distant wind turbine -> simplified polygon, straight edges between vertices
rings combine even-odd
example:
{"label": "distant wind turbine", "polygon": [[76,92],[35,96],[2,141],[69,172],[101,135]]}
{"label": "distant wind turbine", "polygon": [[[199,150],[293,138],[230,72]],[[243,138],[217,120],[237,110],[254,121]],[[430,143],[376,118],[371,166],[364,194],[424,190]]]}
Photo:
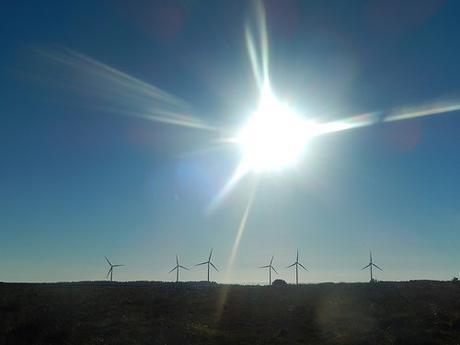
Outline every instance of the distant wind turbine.
{"label": "distant wind turbine", "polygon": [[178,256],[176,253],[176,265],[173,269],[169,271],[169,273],[174,272],[172,271],[176,270],[176,282],[179,282],[179,271],[181,268],[186,270],[190,270],[189,269],[179,264]]}
{"label": "distant wind turbine", "polygon": [[271,285],[272,281],[271,277],[271,273],[272,269],[277,275],[278,273],[275,268],[274,268],[272,264],[274,259],[274,257],[273,255],[270,261],[269,265],[259,267],[262,268],[268,268],[269,274],[269,285]]}
{"label": "distant wind turbine", "polygon": [[295,272],[296,282],[296,286],[298,283],[298,268],[299,266],[303,268],[305,271],[309,271],[299,262],[299,254],[297,249],[296,261],[292,264],[286,267],[289,268],[295,266]]}
{"label": "distant wind turbine", "polygon": [[109,270],[108,270],[106,278],[108,278],[110,274],[110,280],[112,283],[113,279],[113,270],[115,267],[119,267],[124,266],[126,265],[121,265],[119,264],[113,265],[109,260],[106,256],[105,258],[107,262],[110,266]]}
{"label": "distant wind turbine", "polygon": [[383,271],[380,267],[373,263],[372,253],[370,250],[370,260],[369,264],[362,268],[362,270],[369,268],[370,270],[370,282],[374,282],[373,273],[373,267],[374,267],[382,271]]}
{"label": "distant wind turbine", "polygon": [[194,265],[196,266],[205,265],[206,263],[207,267],[207,280],[209,283],[210,279],[210,266],[212,266],[218,273],[218,270],[215,265],[211,262],[212,254],[213,254],[213,250],[212,248],[207,261]]}

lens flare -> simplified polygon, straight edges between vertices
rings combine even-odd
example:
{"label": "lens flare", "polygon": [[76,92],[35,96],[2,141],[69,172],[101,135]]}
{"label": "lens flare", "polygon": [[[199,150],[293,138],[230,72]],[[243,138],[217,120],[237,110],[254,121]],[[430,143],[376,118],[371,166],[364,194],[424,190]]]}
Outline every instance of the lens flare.
{"label": "lens flare", "polygon": [[92,97],[84,106],[100,112],[136,117],[157,122],[178,126],[211,131],[217,130],[197,117],[191,115],[190,106],[187,102],[153,85],[138,79],[81,53],[64,48],[55,49],[40,49],[38,53],[52,63],[49,67],[58,70],[54,77],[39,75],[41,82],[47,81],[56,84],[62,89],[69,89],[73,93],[88,94]]}

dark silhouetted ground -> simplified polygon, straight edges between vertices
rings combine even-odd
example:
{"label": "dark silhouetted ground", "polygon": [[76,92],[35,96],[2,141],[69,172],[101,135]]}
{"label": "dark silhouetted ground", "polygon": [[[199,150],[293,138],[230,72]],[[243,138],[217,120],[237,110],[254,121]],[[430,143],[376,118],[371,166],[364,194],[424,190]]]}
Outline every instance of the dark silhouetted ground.
{"label": "dark silhouetted ground", "polygon": [[85,344],[89,345],[108,344],[360,344],[460,344],[460,282],[415,281],[402,283],[352,284],[322,284],[272,287],[252,286],[232,286],[198,283],[159,283],[151,282],[113,283],[97,282],[46,284],[0,284],[0,344]]}

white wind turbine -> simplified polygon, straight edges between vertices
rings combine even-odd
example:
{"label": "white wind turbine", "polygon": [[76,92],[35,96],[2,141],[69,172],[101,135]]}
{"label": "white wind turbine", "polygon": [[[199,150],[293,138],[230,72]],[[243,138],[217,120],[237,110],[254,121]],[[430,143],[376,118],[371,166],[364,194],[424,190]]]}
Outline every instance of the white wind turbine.
{"label": "white wind turbine", "polygon": [[274,259],[274,257],[273,255],[270,261],[269,265],[259,267],[262,268],[268,268],[269,276],[269,285],[271,285],[272,281],[271,277],[271,273],[272,269],[277,275],[278,273],[275,268],[274,268],[272,264]]}
{"label": "white wind turbine", "polygon": [[176,270],[176,282],[179,282],[179,271],[181,268],[186,270],[190,270],[189,269],[179,264],[178,256],[176,253],[176,266],[168,272],[170,273]]}
{"label": "white wind turbine", "polygon": [[213,254],[213,250],[212,248],[207,261],[194,265],[196,266],[205,265],[206,263],[207,267],[207,280],[209,283],[210,279],[210,269],[211,265],[218,273],[218,270],[216,266],[211,262],[212,254]]}
{"label": "white wind turbine", "polygon": [[374,267],[382,271],[383,271],[380,267],[373,263],[372,253],[370,250],[370,260],[369,264],[362,268],[362,270],[369,268],[370,270],[370,281],[371,283],[374,282],[373,273],[373,267]]}
{"label": "white wind turbine", "polygon": [[296,260],[293,264],[292,264],[286,267],[289,268],[295,266],[295,272],[296,282],[296,286],[298,283],[298,268],[299,266],[305,270],[306,271],[308,271],[308,269],[303,266],[299,261],[299,254],[297,249]]}
{"label": "white wind turbine", "polygon": [[107,257],[105,257],[106,260],[110,267],[107,273],[106,278],[108,278],[110,274],[110,280],[112,283],[113,279],[113,269],[116,267],[121,267],[126,265],[124,265],[118,264],[114,265],[111,263]]}

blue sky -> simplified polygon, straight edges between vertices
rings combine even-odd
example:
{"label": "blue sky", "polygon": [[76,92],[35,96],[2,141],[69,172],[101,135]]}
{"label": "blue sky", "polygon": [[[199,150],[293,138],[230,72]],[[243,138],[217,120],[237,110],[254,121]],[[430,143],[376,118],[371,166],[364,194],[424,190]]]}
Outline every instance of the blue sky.
{"label": "blue sky", "polygon": [[[257,89],[252,76],[244,35],[245,24],[251,21],[252,6],[247,1],[162,1],[125,3],[121,1],[40,2],[35,4],[19,1],[4,6],[0,14],[1,51],[0,56],[0,235],[0,281],[103,280],[106,270],[104,254],[114,262],[128,265],[115,273],[116,280],[173,280],[174,255],[178,252],[185,267],[203,261],[214,246],[215,264],[223,271],[212,276],[218,281],[266,282],[266,273],[256,267],[267,264],[272,254],[281,277],[292,281],[294,273],[283,268],[294,260],[296,248],[310,272],[302,275],[300,281],[367,281],[368,275],[359,269],[367,264],[369,249],[373,249],[376,263],[385,270],[376,277],[386,280],[423,279],[449,279],[458,274],[460,258],[458,251],[460,220],[458,197],[460,190],[460,114],[456,112],[350,130],[318,137],[309,146],[301,164],[294,169],[261,176],[253,206],[232,270],[227,275],[228,259],[249,194],[250,178],[243,179],[217,209],[209,213],[208,208],[239,162],[238,150],[233,147],[196,154],[190,153],[210,146],[216,138],[207,131],[182,128],[139,118],[115,115],[101,110],[96,91],[97,80],[51,61],[42,52],[71,51],[84,55],[159,88],[187,102],[193,116],[213,125],[232,126],[244,120],[257,101]],[[459,5],[456,1],[373,1],[342,2],[265,1],[270,48],[271,79],[277,96],[292,103],[300,112],[318,120],[338,119],[362,113],[388,110],[404,106],[417,107],[444,101],[460,103],[460,57],[458,13]],[[204,280],[206,272],[202,268],[183,273],[186,280]],[[104,99],[104,106],[121,103],[136,106],[120,97]],[[113,89],[105,82],[102,90],[110,96]]]}

